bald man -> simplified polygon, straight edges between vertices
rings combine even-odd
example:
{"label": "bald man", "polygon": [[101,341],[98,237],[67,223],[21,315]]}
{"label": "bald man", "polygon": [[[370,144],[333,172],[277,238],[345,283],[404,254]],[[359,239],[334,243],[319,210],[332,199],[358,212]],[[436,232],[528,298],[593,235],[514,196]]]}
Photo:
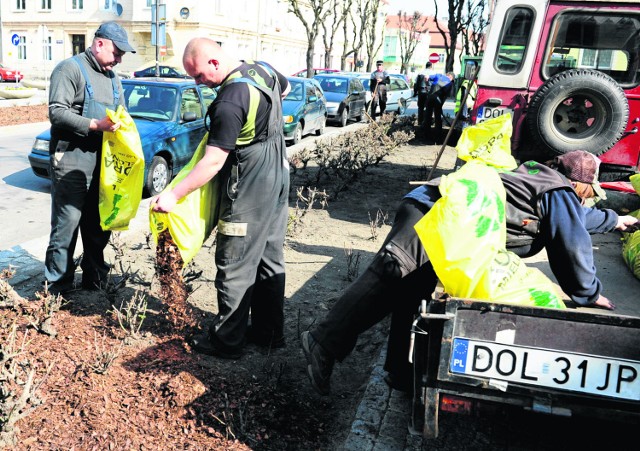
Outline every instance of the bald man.
{"label": "bald man", "polygon": [[246,341],[270,348],[285,347],[283,310],[285,279],[283,247],[288,217],[289,170],[283,133],[282,100],[290,88],[286,77],[265,63],[238,60],[229,55],[215,42],[207,38],[194,38],[188,43],[183,56],[183,64],[187,73],[200,83],[219,88],[218,96],[208,109],[211,123],[205,155],[185,178],[170,191],[164,192],[155,199],[154,211],[170,212],[179,200],[215,177],[220,177],[221,195],[215,259],[218,312],[207,333],[192,337],[191,345],[199,352],[227,359],[241,358]]}

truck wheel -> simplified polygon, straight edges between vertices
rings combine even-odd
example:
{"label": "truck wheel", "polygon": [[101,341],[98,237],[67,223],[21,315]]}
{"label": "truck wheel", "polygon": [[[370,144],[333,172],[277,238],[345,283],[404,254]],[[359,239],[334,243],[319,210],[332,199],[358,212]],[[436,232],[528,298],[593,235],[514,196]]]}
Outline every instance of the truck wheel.
{"label": "truck wheel", "polygon": [[551,78],[539,88],[532,98],[527,115],[528,126],[534,138],[550,154],[560,155],[579,148],[599,156],[610,148],[621,138],[627,124],[629,113],[629,106],[623,90],[611,77],[599,71],[579,69],[574,69],[559,73]]}

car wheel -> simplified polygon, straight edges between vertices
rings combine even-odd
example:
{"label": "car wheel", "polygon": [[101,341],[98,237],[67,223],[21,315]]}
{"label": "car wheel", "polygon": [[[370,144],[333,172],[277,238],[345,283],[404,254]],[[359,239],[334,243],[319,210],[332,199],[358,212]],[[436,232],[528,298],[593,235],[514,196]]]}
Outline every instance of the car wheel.
{"label": "car wheel", "polygon": [[527,117],[529,129],[536,141],[550,154],[560,155],[576,149],[585,150],[596,155],[600,155],[609,149],[621,138],[626,127],[629,115],[629,106],[624,92],[614,79],[599,71],[579,69],[563,71],[551,78],[539,88],[532,98]]}
{"label": "car wheel", "polygon": [[321,136],[325,131],[326,127],[326,116],[323,116],[320,121],[320,124],[317,130],[316,129],[316,134],[317,136]]}
{"label": "car wheel", "polygon": [[339,122],[341,127],[345,127],[347,125],[349,112],[348,111],[346,107],[342,110],[342,111]]}
{"label": "car wheel", "polygon": [[2,75],[0,75],[0,83],[2,83],[4,81]]}
{"label": "car wheel", "polygon": [[302,133],[302,127],[301,123],[298,123],[294,131],[293,136],[293,141],[292,139],[293,144],[298,144],[302,139],[303,134]]}
{"label": "car wheel", "polygon": [[167,161],[161,156],[154,156],[148,172],[145,188],[149,196],[155,196],[161,193],[168,184],[171,178],[171,172]]}

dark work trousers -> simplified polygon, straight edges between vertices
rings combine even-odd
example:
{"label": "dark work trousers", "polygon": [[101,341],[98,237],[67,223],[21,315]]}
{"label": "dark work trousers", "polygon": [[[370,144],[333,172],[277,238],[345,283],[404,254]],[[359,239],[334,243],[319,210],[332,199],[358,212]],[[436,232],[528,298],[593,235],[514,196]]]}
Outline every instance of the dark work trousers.
{"label": "dark work trousers", "polygon": [[[387,99],[387,89],[385,84],[379,84],[376,93],[372,96],[371,105],[371,118],[374,119],[378,116],[383,115],[386,109]],[[380,113],[378,115],[376,112],[379,106]]]}
{"label": "dark work trousers", "polygon": [[[443,113],[441,99],[436,95],[432,95],[427,97],[425,116],[423,128],[425,137],[433,139],[437,144],[442,138],[442,130],[443,126],[442,115]],[[432,120],[435,124],[433,134],[431,131]]]}
{"label": "dark work trousers", "polygon": [[421,92],[417,94],[417,98],[418,118],[417,116],[418,123],[418,127],[422,127],[425,117],[425,112],[427,100],[427,96],[428,96],[426,92]]}
{"label": "dark work trousers", "polygon": [[51,168],[51,233],[45,259],[45,273],[46,281],[60,284],[73,283],[75,266],[73,259],[79,230],[83,245],[83,254],[81,266],[83,273],[83,284],[91,285],[105,279],[109,271],[109,267],[104,260],[104,250],[109,241],[111,232],[101,230],[99,214],[98,193],[100,167],[99,163],[101,154],[100,145],[101,140],[95,139],[97,146],[91,146],[93,151],[83,148],[74,147],[72,143],[60,140],[56,143],[56,152],[50,156]]}
{"label": "dark work trousers", "polygon": [[221,183],[222,191],[215,260],[217,268],[215,284],[217,290],[218,312],[210,329],[210,340],[222,349],[236,350],[242,347],[251,310],[251,321],[254,335],[268,340],[282,337],[284,324],[283,309],[285,282],[285,271],[283,250],[288,217],[289,172],[284,141],[281,134],[270,137],[266,142],[253,145],[229,155]]}
{"label": "dark work trousers", "polygon": [[289,169],[284,138],[280,90],[269,91],[262,87],[257,88],[270,97],[271,108],[266,141],[233,151],[229,156],[221,173],[221,195],[215,260],[217,268],[215,284],[217,290],[218,312],[210,328],[210,341],[222,350],[237,351],[243,346],[250,313],[254,338],[266,342],[283,337],[284,319],[283,307],[285,284],[284,245],[288,216]]}
{"label": "dark work trousers", "polygon": [[310,332],[324,350],[340,362],[351,353],[359,335],[391,314],[391,321],[385,370],[393,374],[400,380],[410,380],[412,373],[411,365],[408,361],[411,325],[420,305],[421,299],[429,299],[435,289],[437,276],[413,227],[428,211],[428,207],[411,199],[404,199],[401,203],[392,227],[383,245],[363,274],[356,279],[345,291],[331,309],[326,318]]}

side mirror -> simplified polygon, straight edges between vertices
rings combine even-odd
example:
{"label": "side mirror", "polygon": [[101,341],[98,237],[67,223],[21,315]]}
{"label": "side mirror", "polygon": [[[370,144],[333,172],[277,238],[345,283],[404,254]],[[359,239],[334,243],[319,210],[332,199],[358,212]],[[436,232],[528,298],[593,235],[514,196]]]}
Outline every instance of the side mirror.
{"label": "side mirror", "polygon": [[465,66],[464,79],[467,80],[471,80],[475,79],[477,72],[477,66],[478,65],[473,62],[467,62]]}
{"label": "side mirror", "polygon": [[182,116],[182,121],[185,122],[191,122],[196,120],[197,118],[197,116],[195,112],[184,112]]}
{"label": "side mirror", "polygon": [[317,101],[318,99],[318,97],[316,96],[309,96],[307,99],[307,103],[313,103]]}

